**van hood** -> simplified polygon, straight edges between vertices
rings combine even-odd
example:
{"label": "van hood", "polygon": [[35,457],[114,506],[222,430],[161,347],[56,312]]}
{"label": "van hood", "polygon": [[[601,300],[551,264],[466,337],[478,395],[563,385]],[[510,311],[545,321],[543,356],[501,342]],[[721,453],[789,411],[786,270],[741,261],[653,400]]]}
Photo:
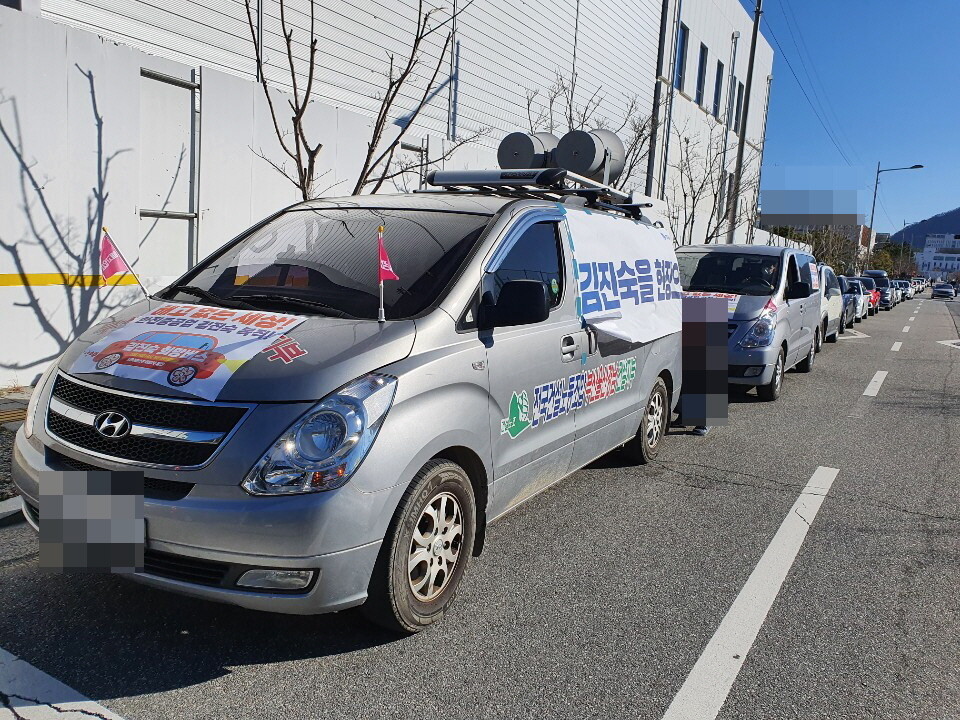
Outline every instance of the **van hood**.
{"label": "van hood", "polygon": [[[416,333],[415,320],[403,320],[380,323],[375,321],[343,319],[311,315],[287,334],[307,353],[288,362],[268,360],[268,354],[259,353],[239,366],[217,395],[217,402],[295,402],[319,400],[354,379],[403,359],[411,353]],[[137,303],[89,329],[73,342],[58,362],[62,371],[91,383],[136,393],[199,400],[195,395],[145,380],[121,377],[103,373],[70,373],[72,365],[92,344],[101,340],[114,328],[161,305],[163,301],[149,299]]]}

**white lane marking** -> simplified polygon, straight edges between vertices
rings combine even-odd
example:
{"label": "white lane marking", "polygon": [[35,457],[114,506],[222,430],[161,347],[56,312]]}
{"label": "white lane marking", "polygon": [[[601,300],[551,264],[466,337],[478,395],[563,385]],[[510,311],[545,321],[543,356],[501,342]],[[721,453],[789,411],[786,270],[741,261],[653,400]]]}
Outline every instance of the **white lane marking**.
{"label": "white lane marking", "polygon": [[815,471],[788,514],[664,715],[664,720],[710,720],[716,718],[723,705],[779,591],[795,561],[805,537],[840,470],[821,466]]}
{"label": "white lane marking", "polygon": [[878,393],[889,371],[877,371],[862,394],[866,396],[877,396]]}
{"label": "white lane marking", "polygon": [[902,346],[902,342],[895,342],[892,347],[890,351],[897,352],[900,350]]}
{"label": "white lane marking", "polygon": [[905,327],[904,325],[903,332],[905,333],[909,332],[911,326],[907,325]]}
{"label": "white lane marking", "polygon": [[910,323],[911,322],[915,321],[916,317],[917,316],[913,316],[909,318]]}
{"label": "white lane marking", "polygon": [[64,719],[73,720],[94,717],[118,720],[122,718],[99,704],[87,698],[21,659],[0,648],[0,691],[6,698],[6,704],[0,704],[0,719],[4,720],[23,717],[32,720]]}

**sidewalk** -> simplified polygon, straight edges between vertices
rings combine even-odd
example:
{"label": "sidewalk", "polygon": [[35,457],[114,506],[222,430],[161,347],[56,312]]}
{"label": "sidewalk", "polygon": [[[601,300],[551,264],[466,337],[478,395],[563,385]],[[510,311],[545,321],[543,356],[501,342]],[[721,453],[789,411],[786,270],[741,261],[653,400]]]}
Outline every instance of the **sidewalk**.
{"label": "sidewalk", "polygon": [[16,390],[0,391],[0,426],[12,432],[16,432],[24,420],[29,399],[33,391],[33,387],[23,387]]}
{"label": "sidewalk", "polygon": [[23,422],[32,389],[31,386],[14,390],[0,391],[0,442],[0,525],[15,521],[22,516],[20,512],[21,506],[20,499],[16,495],[10,476],[10,466],[14,435]]}

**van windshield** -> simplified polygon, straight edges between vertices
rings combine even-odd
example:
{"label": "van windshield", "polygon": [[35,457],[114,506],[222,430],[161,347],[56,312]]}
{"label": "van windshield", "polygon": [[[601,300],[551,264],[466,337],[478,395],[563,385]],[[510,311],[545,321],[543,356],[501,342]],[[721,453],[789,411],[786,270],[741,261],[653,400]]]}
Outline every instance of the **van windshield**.
{"label": "van windshield", "polygon": [[299,314],[326,314],[343,317],[377,320],[379,305],[378,226],[384,226],[384,245],[398,280],[384,281],[384,305],[387,319],[403,319],[419,314],[436,302],[479,239],[489,221],[489,215],[436,211],[359,208],[311,209],[287,211],[238,242],[204,261],[198,268],[161,295],[166,299],[195,302],[199,294],[189,288],[207,292],[212,303],[218,299]]}
{"label": "van windshield", "polygon": [[873,279],[875,280],[876,287],[881,288],[890,288],[890,282],[888,278],[884,277],[877,277]]}
{"label": "van windshield", "polygon": [[681,252],[677,254],[683,290],[701,292],[723,292],[744,295],[766,296],[772,294],[779,284],[781,260],[779,256],[774,255],[727,252]]}

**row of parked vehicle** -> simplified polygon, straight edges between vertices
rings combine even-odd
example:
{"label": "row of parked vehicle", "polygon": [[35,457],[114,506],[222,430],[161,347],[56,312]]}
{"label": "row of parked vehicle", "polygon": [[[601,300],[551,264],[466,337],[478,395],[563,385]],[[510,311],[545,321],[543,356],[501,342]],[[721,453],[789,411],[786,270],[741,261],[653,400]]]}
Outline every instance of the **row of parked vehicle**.
{"label": "row of parked vehicle", "polygon": [[427,179],[435,191],[309,201],[285,209],[222,246],[172,285],[122,310],[78,338],[38,381],[15,445],[10,469],[31,526],[58,522],[41,507],[41,484],[49,471],[142,471],[143,515],[127,545],[144,548],[134,579],[154,587],[258,610],[302,614],[336,611],[360,605],[372,621],[407,634],[436,624],[454,598],[469,559],[483,548],[487,525],[566,476],[617,447],[641,464],[656,458],[684,386],[697,387],[695,373],[684,378],[681,289],[726,300],[729,350],[728,381],[775,401],[788,368],[811,372],[817,352],[863,318],[896,304],[909,289],[879,272],[844,278],[801,249],[749,245],[673,246],[672,237],[623,196],[620,205],[599,201],[592,180],[567,189],[562,169],[435,172]]}
{"label": "row of parked vehicle", "polygon": [[834,342],[857,323],[884,310],[888,311],[926,286],[924,279],[903,280],[893,279],[884,270],[868,270],[859,276],[837,275],[830,266],[818,262],[812,254],[792,248],[733,245],[697,245],[677,248],[682,284],[686,291],[721,294],[731,299],[731,311],[728,324],[729,384],[736,386],[754,386],[760,399],[771,401],[779,398],[785,371],[794,367],[800,372],[810,372],[824,342]]}

